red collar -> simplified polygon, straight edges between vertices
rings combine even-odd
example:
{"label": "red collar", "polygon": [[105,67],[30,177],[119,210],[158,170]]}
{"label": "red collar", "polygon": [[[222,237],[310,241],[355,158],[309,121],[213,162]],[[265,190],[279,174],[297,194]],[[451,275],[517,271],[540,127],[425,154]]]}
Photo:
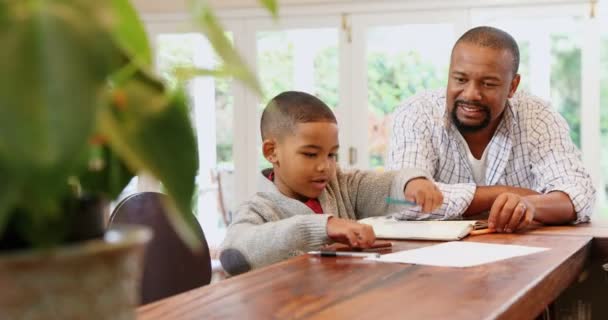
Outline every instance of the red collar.
{"label": "red collar", "polygon": [[[309,207],[312,211],[318,214],[322,214],[323,210],[320,203],[317,199],[313,199],[311,198],[304,202],[305,205]],[[266,177],[270,180],[274,182],[274,171],[271,170]]]}

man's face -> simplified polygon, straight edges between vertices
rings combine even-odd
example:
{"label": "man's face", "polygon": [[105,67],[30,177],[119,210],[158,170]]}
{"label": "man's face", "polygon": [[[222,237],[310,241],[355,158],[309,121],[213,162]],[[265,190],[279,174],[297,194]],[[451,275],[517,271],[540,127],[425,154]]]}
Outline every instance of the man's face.
{"label": "man's face", "polygon": [[512,97],[516,90],[519,83],[519,75],[513,75],[513,56],[509,51],[489,48],[467,43],[458,43],[453,51],[451,59],[446,97],[448,110],[454,123],[461,133],[478,132],[488,127],[495,129],[506,106],[507,99]]}
{"label": "man's face", "polygon": [[280,191],[287,196],[304,201],[309,198],[317,198],[325,188],[330,179],[335,173],[338,148],[338,129],[337,124],[330,122],[312,122],[297,124],[293,134],[284,137],[280,141],[276,141],[272,157],[265,156],[274,165],[275,183]]}

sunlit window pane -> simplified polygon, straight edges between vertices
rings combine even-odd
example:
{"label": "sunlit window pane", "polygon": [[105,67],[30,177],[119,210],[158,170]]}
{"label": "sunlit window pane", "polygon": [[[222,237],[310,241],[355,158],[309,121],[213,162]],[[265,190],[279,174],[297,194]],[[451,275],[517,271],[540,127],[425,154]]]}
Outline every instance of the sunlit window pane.
{"label": "sunlit window pane", "polygon": [[604,206],[600,212],[601,214],[601,218],[608,219],[608,205],[605,200],[608,196],[608,71],[608,33],[606,30],[608,23],[604,23],[603,30],[604,30],[601,39],[601,46],[600,50],[601,60],[600,73],[601,81],[600,86],[601,90],[600,103],[601,120],[600,124],[602,145],[601,150],[601,157],[602,175],[605,189],[597,191],[603,193],[597,197],[604,201]]}
{"label": "sunlit window pane", "polygon": [[[198,219],[204,227],[207,240],[212,247],[218,245],[223,239],[225,228],[225,222],[224,215],[229,218],[233,209],[231,201],[228,197],[219,197],[220,192],[224,195],[234,195],[234,184],[230,180],[233,176],[234,167],[233,162],[233,97],[230,91],[232,79],[217,79],[206,77],[199,77],[188,82],[188,87],[193,125],[197,132],[200,166],[197,181],[197,192],[194,201]],[[160,34],[156,40],[157,67],[164,80],[171,86],[175,86],[178,82],[174,71],[180,67],[193,67],[214,68],[218,63],[218,59],[204,36],[197,33],[182,33],[178,34]],[[225,176],[223,183],[218,182]]]}
{"label": "sunlit window pane", "polygon": [[[293,29],[278,31],[266,31],[257,33],[257,61],[259,77],[264,94],[259,108],[260,112],[271,98],[284,91],[294,90],[303,91],[315,95],[327,104],[330,108],[335,109],[338,105],[338,81],[339,77],[338,60],[338,31],[334,28],[317,28],[313,29]],[[272,166],[265,160],[260,151],[258,155],[258,162],[260,169]]]}
{"label": "sunlit window pane", "polygon": [[372,168],[384,168],[389,137],[390,123],[390,116],[403,100],[426,89],[435,89],[445,87],[446,83],[449,64],[449,57],[454,39],[453,25],[443,24],[434,25],[418,25],[384,26],[370,28],[367,33],[367,50],[366,54],[367,64],[368,94],[368,127],[370,162]]}
{"label": "sunlit window pane", "polygon": [[520,72],[522,79],[519,90],[523,90],[550,101],[555,109],[559,111],[569,124],[573,141],[580,147],[581,73],[581,35],[583,26],[579,18],[573,17],[560,17],[558,18],[520,19],[508,19],[492,21],[487,23],[509,32],[518,42],[520,49]]}

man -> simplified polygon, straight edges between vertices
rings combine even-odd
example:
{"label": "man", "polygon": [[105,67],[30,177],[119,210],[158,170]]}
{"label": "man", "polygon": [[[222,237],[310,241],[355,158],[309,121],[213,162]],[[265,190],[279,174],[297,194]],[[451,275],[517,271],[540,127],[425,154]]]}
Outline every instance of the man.
{"label": "man", "polygon": [[452,50],[447,91],[427,92],[410,98],[395,113],[388,165],[390,169],[417,168],[426,170],[433,176],[444,196],[443,206],[429,214],[422,214],[417,208],[403,212],[407,219],[459,219],[489,211],[488,224],[499,232],[512,232],[523,228],[533,220],[547,224],[558,224],[587,222],[592,212],[595,198],[594,187],[580,160],[580,154],[571,140],[566,122],[549,104],[535,97],[516,92],[520,79],[518,72],[519,60],[519,49],[514,39],[504,31],[489,27],[477,27],[466,32],[456,43]]}

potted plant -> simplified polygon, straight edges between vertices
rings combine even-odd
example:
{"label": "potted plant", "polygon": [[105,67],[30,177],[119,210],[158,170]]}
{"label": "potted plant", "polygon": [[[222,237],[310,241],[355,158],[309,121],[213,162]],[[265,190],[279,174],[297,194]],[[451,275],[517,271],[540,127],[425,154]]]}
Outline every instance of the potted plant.
{"label": "potted plant", "polygon": [[[187,102],[182,85],[170,90],[153,72],[152,56],[143,26],[134,8],[128,0],[91,1],[87,0],[10,0],[0,2],[0,39],[2,54],[0,61],[0,319],[114,319],[133,318],[142,249],[151,234],[145,229],[121,229],[105,232],[103,214],[107,201],[116,197],[135,173],[145,171],[159,179],[172,200],[168,203],[170,219],[184,240],[195,248],[197,240],[188,225],[196,223],[190,204],[194,192],[198,161],[194,132],[188,115]],[[195,75],[232,76],[259,90],[256,80],[230,45],[211,10],[201,1],[192,1],[192,12],[223,62],[217,70],[179,69],[182,79]],[[276,2],[265,0],[262,4],[276,14]]]}

